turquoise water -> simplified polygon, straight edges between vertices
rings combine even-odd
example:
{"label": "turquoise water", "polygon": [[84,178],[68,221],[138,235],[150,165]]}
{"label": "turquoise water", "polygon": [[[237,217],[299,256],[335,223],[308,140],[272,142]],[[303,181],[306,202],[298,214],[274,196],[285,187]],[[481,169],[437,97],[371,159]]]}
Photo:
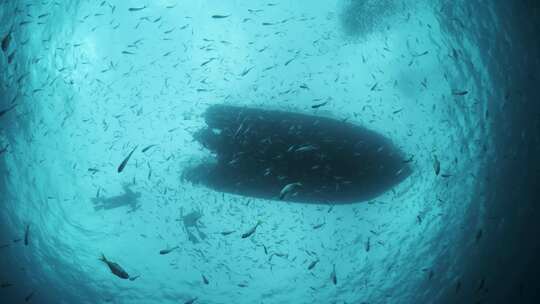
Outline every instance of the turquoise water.
{"label": "turquoise water", "polygon": [[[512,125],[497,122],[511,107],[504,81],[501,41],[511,50],[513,35],[498,18],[502,3],[459,1],[168,1],[3,1],[0,5],[1,37],[11,32],[9,46],[0,58],[1,110],[17,105],[1,117],[0,147],[9,147],[0,157],[2,198],[1,268],[0,281],[15,285],[0,289],[1,303],[14,303],[26,297],[33,303],[185,303],[196,298],[195,303],[454,303],[476,300],[496,301],[495,283],[501,275],[489,267],[481,274],[471,273],[467,258],[481,259],[480,243],[511,219],[492,219],[489,204],[498,190],[488,187],[499,155],[497,132]],[[192,136],[204,126],[203,111],[217,103],[280,110],[343,119],[382,134],[408,156],[413,156],[410,177],[372,200],[347,205],[301,204],[221,193],[182,179],[184,169],[211,156]],[[123,280],[113,275],[99,258],[102,254],[125,269],[134,280]],[[138,147],[121,173],[116,169],[134,147]],[[250,238],[241,238],[259,219],[262,223]],[[440,164],[440,175],[434,173],[435,158]],[[477,287],[483,279],[491,292]],[[164,256],[159,250],[179,247]],[[28,246],[22,239],[28,226]],[[328,103],[313,110],[313,104]]]}

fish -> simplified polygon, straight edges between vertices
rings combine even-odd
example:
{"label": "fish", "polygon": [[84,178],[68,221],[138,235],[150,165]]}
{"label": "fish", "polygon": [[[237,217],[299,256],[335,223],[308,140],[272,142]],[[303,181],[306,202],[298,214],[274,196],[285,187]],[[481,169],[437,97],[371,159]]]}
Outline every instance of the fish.
{"label": "fish", "polygon": [[424,79],[421,83],[422,86],[427,89],[427,78],[424,78]]}
{"label": "fish", "polygon": [[369,236],[365,245],[365,249],[367,253],[368,251],[369,253],[371,245],[370,243],[370,239]]}
{"label": "fish", "polygon": [[89,167],[88,172],[92,173],[92,175],[93,175],[99,172],[99,169],[94,168],[90,168]]}
{"label": "fish", "polygon": [[286,66],[290,64],[290,63],[296,59],[296,57],[294,57],[290,59],[284,63],[284,66]]}
{"label": "fish", "polygon": [[7,59],[8,64],[11,64],[13,62],[16,52],[17,51],[13,51],[12,53],[8,55],[8,61]]}
{"label": "fish", "polygon": [[423,51],[425,52],[418,54],[412,56],[414,57],[419,57],[427,55],[429,52],[430,51]]}
{"label": "fish", "polygon": [[244,238],[248,238],[256,232],[257,227],[261,224],[262,224],[262,221],[258,220],[260,221],[257,221],[256,225],[243,234],[242,234],[241,238],[246,239]]}
{"label": "fish", "polygon": [[0,286],[0,288],[5,288],[13,286],[14,285],[8,282],[4,282],[6,283],[1,283]]}
{"label": "fish", "polygon": [[211,58],[201,64],[200,66],[202,67],[215,60],[217,58]]}
{"label": "fish", "polygon": [[224,231],[220,233],[221,235],[226,236],[231,234],[235,232],[234,230],[230,231]]}
{"label": "fish", "polygon": [[186,304],[192,304],[199,298],[196,297],[194,298],[193,298],[183,303]]}
{"label": "fish", "polygon": [[0,117],[1,117],[8,113],[12,110],[18,105],[16,104],[13,105],[5,109],[1,110],[0,111]]}
{"label": "fish", "polygon": [[296,149],[295,152],[307,152],[314,151],[319,149],[318,147],[310,144],[306,145],[304,145]]}
{"label": "fish", "polygon": [[333,266],[333,270],[330,276],[331,280],[334,285],[337,285],[337,277],[336,273],[335,264]]}
{"label": "fish", "polygon": [[151,144],[153,145],[150,145],[146,147],[143,149],[142,150],[143,153],[147,152],[147,151],[153,147],[157,146],[155,144]]}
{"label": "fish", "polygon": [[315,109],[319,108],[328,104],[328,101],[325,102],[317,104],[311,106],[311,108]]}
{"label": "fish", "polygon": [[107,260],[104,254],[102,254],[102,257],[98,260],[100,260],[107,264],[107,265],[112,273],[118,277],[122,279],[129,279],[129,274],[118,264],[114,262]]}
{"label": "fish", "polygon": [[302,184],[298,182],[294,182],[296,183],[291,183],[284,186],[280,192],[279,199],[279,200],[283,200],[286,196],[290,194],[297,188],[302,186]]}
{"label": "fish", "polygon": [[477,289],[477,292],[479,292],[483,290],[485,285],[485,278],[482,278]]}
{"label": "fish", "polygon": [[481,229],[479,229],[476,235],[475,239],[476,243],[478,243],[482,237],[483,233],[483,230]]}
{"label": "fish", "polygon": [[440,162],[437,157],[438,156],[434,156],[434,160],[433,167],[436,175],[438,176],[440,172]]}
{"label": "fish", "polygon": [[317,224],[313,226],[314,231],[316,229],[318,229],[324,226],[326,224],[324,223],[319,223],[321,224]]}
{"label": "fish", "polygon": [[11,41],[11,29],[10,32],[2,39],[1,43],[1,47],[2,51],[7,52],[9,45]]}
{"label": "fish", "polygon": [[29,293],[25,298],[25,302],[29,302],[33,297],[35,293],[35,291],[33,291]]}
{"label": "fish", "polygon": [[206,278],[204,274],[201,274],[202,279],[204,284],[207,285],[209,284],[209,280]]}
{"label": "fish", "polygon": [[414,155],[411,155],[408,159],[404,160],[403,159],[403,163],[406,163],[404,164],[412,162],[414,159]]}
{"label": "fish", "polygon": [[168,34],[172,33],[175,29],[176,28],[172,28],[170,29],[165,31],[164,34]]}
{"label": "fish", "polygon": [[459,96],[464,96],[468,94],[469,92],[465,90],[453,90],[452,93],[452,95]]}
{"label": "fish", "polygon": [[271,260],[273,256],[276,256],[282,258],[287,258],[288,256],[288,254],[279,252],[274,252],[276,253],[271,254],[269,260]]}
{"label": "fish", "polygon": [[161,255],[165,255],[170,253],[175,250],[179,248],[179,246],[176,246],[171,248],[160,250],[159,254]]}
{"label": "fish", "polygon": [[242,129],[246,119],[244,119],[239,126],[234,135],[233,138],[237,138],[237,137],[240,133],[240,132]]}
{"label": "fish", "polygon": [[250,67],[250,68],[244,70],[244,71],[239,75],[243,77],[244,76],[248,74],[254,67]]}
{"label": "fish", "polygon": [[25,246],[28,246],[29,244],[29,233],[30,225],[28,224],[27,223],[25,231],[24,242]]}
{"label": "fish", "polygon": [[5,148],[0,149],[0,155],[5,154],[3,153],[7,152],[7,150],[9,146],[9,144],[4,147]]}
{"label": "fish", "polygon": [[133,7],[128,9],[128,11],[132,12],[139,11],[143,10],[147,8],[146,6],[141,6],[143,7]]}
{"label": "fish", "polygon": [[122,162],[119,166],[117,170],[118,173],[121,173],[123,171],[126,166],[132,155],[138,147],[138,144],[128,155]]}
{"label": "fish", "polygon": [[318,259],[313,261],[309,264],[309,265],[307,269],[310,270],[311,270],[316,266],[319,261]]}
{"label": "fish", "polygon": [[212,18],[215,19],[222,19],[230,17],[232,15],[228,14],[230,15],[212,15]]}

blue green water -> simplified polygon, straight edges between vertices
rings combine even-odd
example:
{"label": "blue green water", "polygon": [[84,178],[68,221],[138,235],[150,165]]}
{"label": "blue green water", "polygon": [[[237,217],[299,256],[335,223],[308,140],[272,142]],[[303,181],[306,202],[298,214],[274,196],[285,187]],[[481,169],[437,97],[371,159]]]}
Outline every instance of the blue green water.
{"label": "blue green water", "polygon": [[[242,1],[1,1],[0,6],[0,39],[11,32],[9,45],[0,57],[0,110],[17,105],[0,118],[0,148],[8,147],[0,157],[1,217],[0,282],[14,285],[0,289],[1,303],[19,303],[26,298],[33,303],[185,303],[196,298],[195,303],[468,303],[496,303],[518,295],[532,297],[530,284],[518,283],[524,272],[508,273],[510,257],[523,272],[538,242],[518,253],[502,251],[514,246],[512,235],[531,232],[521,227],[536,210],[527,203],[507,216],[493,205],[500,201],[521,200],[535,184],[524,183],[534,165],[518,170],[514,186],[504,186],[506,161],[523,159],[538,148],[524,144],[538,135],[526,125],[516,128],[527,94],[537,81],[534,76],[517,89],[517,68],[538,65],[538,53],[521,53],[528,38],[534,51],[539,39],[514,32],[510,20],[521,20],[508,1]],[[334,206],[280,202],[222,193],[182,180],[182,170],[212,155],[192,138],[205,123],[201,117],[208,106],[220,103],[289,111],[346,120],[382,134],[407,155],[414,155],[411,175],[397,186],[369,201]],[[135,280],[123,280],[113,275],[100,259],[101,253],[124,268]],[[138,148],[121,174],[116,171],[120,163],[137,144]],[[259,219],[263,222],[251,238],[241,238]],[[198,214],[193,226],[182,216]],[[434,158],[440,162],[441,174],[434,174]],[[179,248],[164,256],[158,252],[175,246]],[[312,105],[326,101],[327,105],[313,110]],[[28,246],[22,240],[28,225]],[[496,245],[499,237],[509,246]],[[334,266],[337,283],[331,281]],[[501,284],[504,278],[516,284]]]}

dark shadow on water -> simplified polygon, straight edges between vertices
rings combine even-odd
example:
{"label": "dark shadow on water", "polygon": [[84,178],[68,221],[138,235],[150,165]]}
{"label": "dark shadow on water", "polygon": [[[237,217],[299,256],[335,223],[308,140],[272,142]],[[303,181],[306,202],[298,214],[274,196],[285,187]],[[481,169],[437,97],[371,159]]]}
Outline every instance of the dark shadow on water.
{"label": "dark shadow on water", "polygon": [[130,207],[129,212],[134,212],[140,208],[140,202],[138,201],[141,196],[141,192],[134,192],[130,189],[130,185],[123,185],[123,194],[107,197],[98,196],[94,198],[92,198],[92,202],[96,211],[103,210],[107,210],[114,209],[126,206]]}
{"label": "dark shadow on water", "polygon": [[285,186],[292,183],[302,183],[285,200],[294,202],[343,204],[369,200],[385,192],[410,175],[411,169],[399,150],[386,138],[374,132],[353,124],[328,118],[288,112],[220,105],[211,107],[205,112],[206,127],[195,134],[195,138],[205,147],[216,154],[216,159],[188,169],[184,172],[184,178],[194,183],[198,183],[215,190],[247,196],[268,199],[279,199],[280,193]]}

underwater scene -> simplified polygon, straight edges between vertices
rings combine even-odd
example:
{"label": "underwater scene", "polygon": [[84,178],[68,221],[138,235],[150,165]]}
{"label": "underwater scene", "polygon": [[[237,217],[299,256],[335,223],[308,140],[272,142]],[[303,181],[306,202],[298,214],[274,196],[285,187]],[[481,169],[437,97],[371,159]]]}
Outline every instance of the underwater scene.
{"label": "underwater scene", "polygon": [[0,303],[132,304],[317,303],[351,304],[404,303],[540,303],[540,212],[538,204],[540,159],[540,3],[532,0],[383,0],[271,1],[207,0],[0,0]]}

